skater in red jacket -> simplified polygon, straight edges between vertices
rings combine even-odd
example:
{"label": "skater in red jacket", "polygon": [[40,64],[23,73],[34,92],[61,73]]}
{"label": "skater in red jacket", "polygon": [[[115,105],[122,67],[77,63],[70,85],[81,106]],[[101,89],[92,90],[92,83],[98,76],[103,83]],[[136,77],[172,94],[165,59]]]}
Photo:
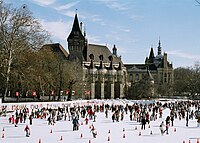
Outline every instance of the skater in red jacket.
{"label": "skater in red jacket", "polygon": [[27,124],[24,130],[26,133],[26,137],[29,137],[30,135],[30,129]]}

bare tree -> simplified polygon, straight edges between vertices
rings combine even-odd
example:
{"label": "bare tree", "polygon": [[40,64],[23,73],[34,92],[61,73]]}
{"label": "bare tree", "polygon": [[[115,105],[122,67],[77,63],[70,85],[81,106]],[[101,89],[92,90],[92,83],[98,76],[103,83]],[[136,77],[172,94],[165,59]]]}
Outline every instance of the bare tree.
{"label": "bare tree", "polygon": [[49,36],[47,32],[43,30],[37,20],[34,18],[26,5],[24,5],[18,8],[12,8],[12,6],[1,3],[0,4],[0,42],[1,40],[0,47],[0,54],[1,66],[3,69],[1,72],[2,76],[6,79],[4,81],[5,87],[5,91],[3,97],[3,102],[7,94],[9,89],[10,75],[14,69],[13,68],[13,63],[16,63],[18,58],[19,58],[20,53],[31,51],[31,52],[36,51],[43,45],[46,40],[48,40]]}

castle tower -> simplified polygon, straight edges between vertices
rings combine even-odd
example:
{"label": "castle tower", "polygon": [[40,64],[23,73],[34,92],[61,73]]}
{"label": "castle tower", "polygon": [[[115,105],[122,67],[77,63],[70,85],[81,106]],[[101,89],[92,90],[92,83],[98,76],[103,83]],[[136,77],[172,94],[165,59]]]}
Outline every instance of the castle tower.
{"label": "castle tower", "polygon": [[[77,14],[76,12],[73,24],[72,29],[67,39],[68,45],[68,49],[70,54],[69,59],[70,60],[74,60],[80,62],[84,61],[86,59],[85,55],[87,55],[83,52],[87,51],[85,49],[87,45],[87,41],[80,28],[80,27]],[[82,22],[81,25],[82,27]]]}

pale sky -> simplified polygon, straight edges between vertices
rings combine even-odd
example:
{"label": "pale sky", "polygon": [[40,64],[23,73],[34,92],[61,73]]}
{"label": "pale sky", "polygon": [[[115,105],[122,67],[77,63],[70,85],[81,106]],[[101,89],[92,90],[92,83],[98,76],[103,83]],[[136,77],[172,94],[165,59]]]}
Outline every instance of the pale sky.
{"label": "pale sky", "polygon": [[144,63],[145,57],[149,55],[150,48],[154,47],[154,54],[157,54],[157,49],[159,37],[161,41],[162,51],[167,53],[169,62],[173,62],[174,67],[182,67],[193,66],[195,62],[200,61],[200,5],[194,0],[77,0],[79,1],[73,0],[2,0],[6,3],[12,3],[16,7],[26,4],[36,19],[38,19],[43,26],[52,36],[52,41],[55,43],[59,42],[67,50],[67,44],[66,39],[68,36],[72,26],[76,8],[78,14],[79,22],[83,22],[89,43],[106,45],[112,50],[114,43],[118,49],[118,55],[121,55],[124,63]]}

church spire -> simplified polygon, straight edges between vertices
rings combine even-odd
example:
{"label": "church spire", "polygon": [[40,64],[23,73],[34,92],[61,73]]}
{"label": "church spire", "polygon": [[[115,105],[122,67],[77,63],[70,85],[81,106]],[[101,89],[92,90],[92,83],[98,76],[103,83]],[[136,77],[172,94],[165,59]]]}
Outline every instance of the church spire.
{"label": "church spire", "polygon": [[70,40],[68,39],[80,38],[81,39],[85,39],[80,28],[79,22],[78,19],[77,10],[75,15],[73,24],[71,32],[67,39]]}
{"label": "church spire", "polygon": [[158,55],[161,55],[161,44],[160,39],[159,37],[158,49]]}

